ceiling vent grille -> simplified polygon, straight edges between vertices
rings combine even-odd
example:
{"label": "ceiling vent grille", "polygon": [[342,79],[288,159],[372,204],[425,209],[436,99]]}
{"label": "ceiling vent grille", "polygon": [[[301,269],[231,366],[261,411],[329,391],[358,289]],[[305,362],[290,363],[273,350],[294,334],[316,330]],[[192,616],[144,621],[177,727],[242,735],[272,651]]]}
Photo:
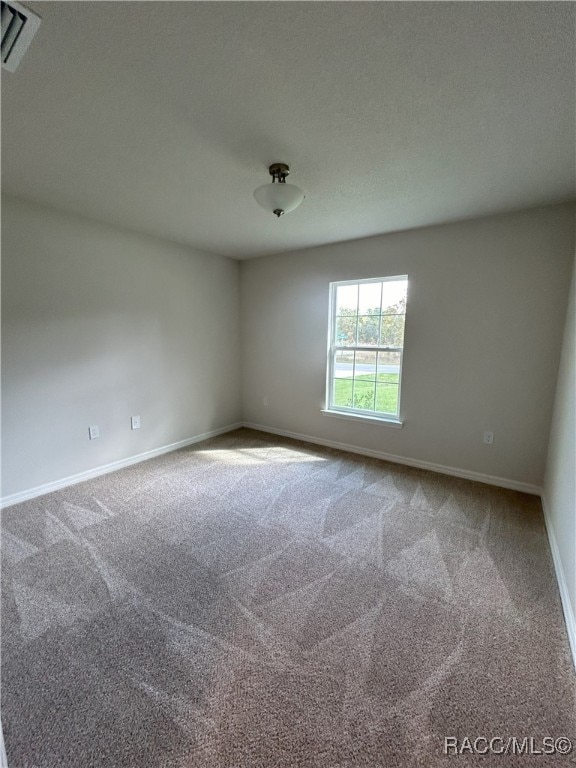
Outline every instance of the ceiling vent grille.
{"label": "ceiling vent grille", "polygon": [[40,18],[28,9],[16,2],[7,2],[1,0],[1,49],[2,67],[11,72],[15,71],[34,36],[40,24]]}

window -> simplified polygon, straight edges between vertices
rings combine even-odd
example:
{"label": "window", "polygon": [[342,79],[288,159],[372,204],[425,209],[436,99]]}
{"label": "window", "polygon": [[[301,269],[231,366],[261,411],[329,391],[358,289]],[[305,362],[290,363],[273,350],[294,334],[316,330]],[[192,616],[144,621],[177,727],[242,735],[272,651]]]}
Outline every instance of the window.
{"label": "window", "polygon": [[374,418],[399,423],[400,399],[404,330],[408,279],[406,275],[392,277],[331,283],[328,374],[327,379],[327,411]]}

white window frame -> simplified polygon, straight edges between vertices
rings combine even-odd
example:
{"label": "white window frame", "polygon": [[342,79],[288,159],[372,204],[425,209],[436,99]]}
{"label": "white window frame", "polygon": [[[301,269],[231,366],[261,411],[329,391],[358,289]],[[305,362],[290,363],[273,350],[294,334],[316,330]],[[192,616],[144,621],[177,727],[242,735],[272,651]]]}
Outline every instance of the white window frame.
{"label": "white window frame", "polygon": [[[329,324],[327,362],[325,408],[321,411],[327,415],[383,424],[389,426],[400,427],[404,424],[400,417],[401,409],[401,391],[403,367],[403,355],[404,347],[376,345],[368,346],[361,345],[353,346],[344,346],[336,344],[336,294],[338,287],[349,285],[359,285],[373,283],[382,283],[408,280],[408,275],[397,275],[385,277],[360,279],[330,282],[329,310]],[[385,351],[395,351],[400,353],[400,358],[397,405],[398,409],[396,414],[391,414],[358,408],[335,405],[332,402],[332,398],[334,378],[334,362],[337,351],[368,351],[372,352]]]}

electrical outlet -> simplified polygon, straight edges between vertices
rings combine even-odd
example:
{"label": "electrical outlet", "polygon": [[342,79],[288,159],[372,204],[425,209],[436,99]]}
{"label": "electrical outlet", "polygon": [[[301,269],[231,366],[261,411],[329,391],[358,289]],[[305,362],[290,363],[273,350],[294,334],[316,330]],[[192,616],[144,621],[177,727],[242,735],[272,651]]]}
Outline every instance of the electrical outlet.
{"label": "electrical outlet", "polygon": [[131,426],[132,430],[140,429],[141,427],[141,419],[139,415],[135,416],[131,416]]}
{"label": "electrical outlet", "polygon": [[269,403],[268,399],[265,395],[262,400],[262,403],[264,407],[268,407]]}
{"label": "electrical outlet", "polygon": [[493,432],[487,431],[485,431],[483,437],[483,443],[489,445],[493,444],[494,438]]}
{"label": "electrical outlet", "polygon": [[89,429],[89,439],[94,440],[92,439],[96,439],[100,437],[99,428],[96,424],[95,426],[90,426]]}

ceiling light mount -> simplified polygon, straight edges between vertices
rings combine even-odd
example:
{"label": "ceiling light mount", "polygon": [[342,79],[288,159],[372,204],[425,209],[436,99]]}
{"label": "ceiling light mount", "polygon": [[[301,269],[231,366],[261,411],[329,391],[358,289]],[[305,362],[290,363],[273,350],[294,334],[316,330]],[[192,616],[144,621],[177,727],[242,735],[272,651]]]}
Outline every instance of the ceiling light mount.
{"label": "ceiling light mount", "polygon": [[290,169],[287,164],[278,162],[269,166],[269,172],[272,177],[272,182],[262,186],[255,190],[254,195],[257,202],[266,210],[270,211],[279,218],[285,214],[295,210],[301,203],[304,198],[304,194],[297,186],[286,183],[286,177],[290,174]]}
{"label": "ceiling light mount", "polygon": [[275,163],[269,166],[269,172],[273,179],[272,183],[286,183],[286,178],[289,174],[290,170],[288,165],[284,163]]}

